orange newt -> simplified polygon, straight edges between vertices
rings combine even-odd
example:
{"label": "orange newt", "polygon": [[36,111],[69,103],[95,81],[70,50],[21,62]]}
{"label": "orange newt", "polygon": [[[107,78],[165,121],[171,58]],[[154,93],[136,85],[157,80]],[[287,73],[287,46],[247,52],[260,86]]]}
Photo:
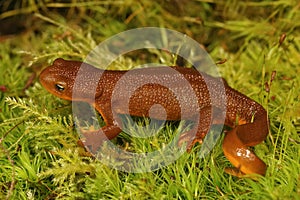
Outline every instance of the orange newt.
{"label": "orange newt", "polygon": [[[40,82],[49,92],[65,100],[80,101],[90,103],[102,116],[106,124],[101,130],[91,131],[83,134],[86,138],[85,145],[91,147],[91,152],[95,153],[97,149],[105,139],[112,139],[118,135],[121,131],[116,114],[129,114],[133,116],[149,117],[149,111],[152,106],[158,104],[164,108],[164,112],[157,110],[152,115],[159,120],[164,115],[167,120],[193,120],[195,115],[201,115],[198,119],[199,126],[196,126],[182,135],[179,140],[179,143],[186,142],[188,151],[197,142],[201,142],[209,130],[212,124],[217,124],[221,123],[221,117],[223,112],[225,119],[224,124],[233,128],[224,135],[223,147],[224,154],[227,158],[235,167],[230,173],[234,175],[245,174],[256,174],[265,175],[266,169],[266,164],[253,153],[248,147],[257,145],[265,139],[269,131],[269,124],[266,110],[258,103],[228,86],[224,79],[212,77],[204,73],[201,73],[194,69],[179,67],[171,67],[178,72],[179,76],[172,74],[168,74],[170,67],[156,67],[130,70],[133,74],[128,76],[116,90],[114,90],[118,82],[127,71],[104,70],[98,69],[88,64],[77,61],[68,61],[60,58],[55,60],[53,64],[42,71],[40,75]],[[137,84],[147,77],[156,80],[163,80],[163,83],[176,85],[177,89],[176,95],[169,89],[161,84],[146,84],[135,90],[133,94],[126,92],[127,88]],[[191,97],[187,95],[185,86],[181,83],[183,78],[189,83],[197,99],[197,109],[188,103]],[[80,68],[81,79],[85,82],[74,87],[76,77]],[[222,108],[221,102],[225,100],[226,110],[219,109],[217,113],[212,112],[212,108]],[[217,92],[209,92],[207,85],[213,86]],[[214,95],[217,100],[213,106],[210,95]],[[184,100],[179,103],[175,96],[179,95]],[[222,81],[223,91],[218,86],[217,81]],[[183,116],[181,110],[183,107],[187,108]],[[124,103],[124,99],[130,99],[128,104]],[[92,89],[96,83],[96,87],[94,91],[90,90]],[[74,95],[74,89],[76,89],[76,95]],[[112,102],[113,94],[115,98]],[[192,135],[192,131],[197,132]]]}

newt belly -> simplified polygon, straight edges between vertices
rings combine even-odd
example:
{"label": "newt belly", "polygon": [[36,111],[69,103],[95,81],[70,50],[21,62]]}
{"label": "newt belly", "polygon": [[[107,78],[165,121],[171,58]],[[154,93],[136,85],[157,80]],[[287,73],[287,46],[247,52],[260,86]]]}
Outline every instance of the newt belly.
{"label": "newt belly", "polygon": [[[90,103],[102,116],[106,125],[99,130],[95,131],[91,131],[83,134],[86,138],[85,144],[91,147],[91,152],[94,153],[104,140],[114,138],[122,131],[116,114],[128,114],[133,116],[148,117],[151,110],[151,117],[159,119],[163,118],[167,120],[196,120],[199,125],[192,128],[192,130],[183,133],[179,140],[179,143],[186,142],[189,151],[195,143],[201,141],[210,129],[211,125],[221,123],[233,128],[224,136],[223,147],[224,154],[228,159],[236,168],[231,173],[235,175],[239,173],[244,174],[257,174],[264,175],[266,171],[266,164],[254,154],[248,147],[261,143],[266,137],[269,131],[267,112],[261,105],[244,95],[228,86],[226,82],[220,78],[215,78],[194,69],[179,67],[158,67],[138,69],[127,71],[100,70],[88,64],[76,61],[67,61],[59,58],[55,60],[53,64],[42,71],[40,75],[40,82],[49,92],[63,99],[75,101],[81,101]],[[80,68],[80,80],[85,84],[78,84],[74,88],[75,80],[78,81],[78,72]],[[192,95],[188,94],[186,84],[181,83],[188,83],[194,94]],[[161,112],[162,109],[152,109],[157,104],[164,108],[164,112]],[[151,79],[154,83],[142,84],[146,79]],[[127,92],[128,88],[135,88],[134,93]],[[213,92],[208,90],[208,85],[215,88]],[[177,73],[171,74],[169,69],[173,69]],[[192,102],[192,96],[196,98],[196,104]],[[226,121],[220,119],[223,114]],[[128,72],[130,72],[128,76],[124,76]],[[128,104],[123,102],[128,100]],[[140,87],[134,87],[140,84]],[[219,85],[223,85],[223,89]]]}

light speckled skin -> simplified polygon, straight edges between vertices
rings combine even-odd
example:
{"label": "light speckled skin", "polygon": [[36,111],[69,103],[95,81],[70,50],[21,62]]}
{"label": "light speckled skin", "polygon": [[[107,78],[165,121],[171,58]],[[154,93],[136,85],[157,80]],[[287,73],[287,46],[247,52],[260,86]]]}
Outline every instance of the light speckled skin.
{"label": "light speckled skin", "polygon": [[[212,124],[223,124],[234,128],[226,133],[223,143],[223,150],[225,155],[237,169],[231,173],[235,175],[241,174],[257,174],[264,175],[266,170],[266,164],[247,148],[256,145],[265,139],[269,131],[267,112],[261,105],[235,90],[229,87],[223,79],[215,78],[192,69],[180,67],[161,67],[138,69],[127,71],[103,71],[85,63],[74,61],[67,61],[59,58],[50,66],[43,70],[40,76],[40,81],[45,88],[54,95],[67,100],[89,102],[101,114],[106,124],[101,130],[84,133],[86,139],[85,144],[91,147],[91,152],[95,153],[97,149],[105,139],[111,139],[117,136],[121,131],[117,114],[129,114],[133,116],[140,116],[149,117],[149,109],[153,119],[180,120],[185,119],[195,121],[200,125],[181,135],[179,143],[187,142],[189,151],[196,142],[201,142]],[[160,104],[165,109],[157,109],[152,105]],[[222,121],[223,115],[226,121]],[[76,79],[76,88],[74,86]]]}

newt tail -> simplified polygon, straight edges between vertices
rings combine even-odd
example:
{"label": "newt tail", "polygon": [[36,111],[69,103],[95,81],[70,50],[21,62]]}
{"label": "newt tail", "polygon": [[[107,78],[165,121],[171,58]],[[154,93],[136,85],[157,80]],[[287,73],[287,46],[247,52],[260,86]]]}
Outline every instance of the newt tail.
{"label": "newt tail", "polygon": [[[234,105],[236,110],[238,110],[238,117],[240,117],[237,126],[230,126],[234,128],[227,132],[224,138],[222,147],[225,156],[236,168],[225,170],[229,173],[238,176],[245,174],[256,174],[265,175],[267,167],[265,163],[252,152],[248,147],[257,145],[258,144],[265,140],[269,132],[269,125],[268,116],[266,111],[261,105],[250,99],[244,95],[232,89],[230,92],[236,95],[230,94],[227,96],[230,98],[238,98],[234,101],[231,99],[228,100],[239,103]],[[228,116],[232,116],[233,120],[233,115],[228,113]],[[228,110],[232,110],[229,107]]]}

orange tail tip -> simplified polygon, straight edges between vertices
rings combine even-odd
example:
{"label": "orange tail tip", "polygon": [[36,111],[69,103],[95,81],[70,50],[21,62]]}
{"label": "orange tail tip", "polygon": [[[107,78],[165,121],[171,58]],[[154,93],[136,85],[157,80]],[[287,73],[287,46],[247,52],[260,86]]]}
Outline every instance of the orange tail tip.
{"label": "orange tail tip", "polygon": [[237,169],[231,170],[227,170],[227,172],[233,175],[241,177],[241,174],[258,174],[264,176],[266,171],[266,164],[251,151],[250,151],[246,145],[241,142],[237,135],[237,127],[227,133],[224,138],[223,144],[223,148],[224,154],[227,158],[236,168]]}

